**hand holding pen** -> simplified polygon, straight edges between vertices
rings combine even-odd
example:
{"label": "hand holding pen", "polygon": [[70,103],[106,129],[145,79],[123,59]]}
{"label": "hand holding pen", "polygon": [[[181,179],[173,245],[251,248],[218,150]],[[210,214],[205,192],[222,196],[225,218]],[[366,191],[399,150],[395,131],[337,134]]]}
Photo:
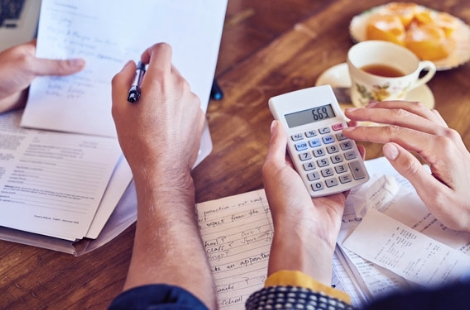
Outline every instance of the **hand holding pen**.
{"label": "hand holding pen", "polygon": [[140,61],[139,61],[137,65],[135,77],[131,87],[129,90],[128,95],[128,101],[132,103],[136,103],[139,99],[141,94],[141,84],[146,70],[145,65],[145,64]]}

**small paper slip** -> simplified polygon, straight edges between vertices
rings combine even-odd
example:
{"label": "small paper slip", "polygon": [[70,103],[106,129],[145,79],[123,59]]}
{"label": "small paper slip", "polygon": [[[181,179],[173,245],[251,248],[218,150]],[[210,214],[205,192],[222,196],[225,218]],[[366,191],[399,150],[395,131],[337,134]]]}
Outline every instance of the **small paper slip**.
{"label": "small paper slip", "polygon": [[450,247],[424,235],[374,209],[370,209],[352,234],[341,245],[362,257],[401,276],[410,281],[425,286],[442,285],[458,279],[470,269],[470,257]]}

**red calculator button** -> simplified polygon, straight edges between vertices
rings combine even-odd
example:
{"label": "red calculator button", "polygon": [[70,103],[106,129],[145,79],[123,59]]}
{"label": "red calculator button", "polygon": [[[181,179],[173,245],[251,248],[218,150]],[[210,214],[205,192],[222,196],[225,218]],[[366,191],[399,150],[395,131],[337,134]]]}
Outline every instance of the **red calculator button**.
{"label": "red calculator button", "polygon": [[342,130],[344,127],[342,123],[337,123],[339,124],[334,124],[332,125],[332,129],[335,131]]}

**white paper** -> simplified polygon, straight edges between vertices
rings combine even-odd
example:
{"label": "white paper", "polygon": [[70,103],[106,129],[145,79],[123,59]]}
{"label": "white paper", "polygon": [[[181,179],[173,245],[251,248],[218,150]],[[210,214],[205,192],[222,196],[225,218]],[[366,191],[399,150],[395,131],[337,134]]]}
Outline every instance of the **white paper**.
{"label": "white paper", "polygon": [[415,283],[425,286],[443,285],[458,279],[470,269],[470,257],[450,247],[424,235],[372,208],[351,235],[343,242],[343,246],[364,258],[397,274]]}
{"label": "white paper", "polygon": [[243,309],[247,298],[255,291],[262,288],[266,279],[268,262],[273,233],[272,220],[264,190],[260,190],[241,195],[229,197],[198,204],[197,209],[199,224],[205,248],[216,284],[218,303],[220,309]]}
{"label": "white paper", "polygon": [[117,136],[111,114],[111,81],[113,76],[122,69],[123,65],[129,60],[137,61],[145,49],[158,42],[168,42],[173,48],[173,63],[190,84],[192,90],[201,100],[201,108],[206,111],[216,65],[227,0],[142,0],[136,0],[131,3],[126,0],[83,0],[79,1],[67,0],[43,0],[38,35],[37,56],[47,58],[85,58],[87,65],[83,72],[68,77],[38,77],[31,85],[29,98],[22,121],[21,126],[96,135]]}
{"label": "white paper", "polygon": [[[86,235],[87,238],[96,239],[99,235],[112,213],[115,209],[123,194],[126,190],[133,178],[132,172],[124,156],[122,156],[115,168],[98,209],[89,229]],[[137,214],[137,210],[135,210],[135,214]]]}
{"label": "white paper", "polygon": [[338,246],[344,257],[343,264],[345,269],[349,271],[350,280],[363,295],[362,302],[368,302],[393,291],[405,290],[411,287],[406,279],[371,262],[366,260],[342,246],[343,241],[348,237],[361,222],[363,217],[369,209],[374,208],[384,211],[392,210],[396,207],[399,210],[408,210],[413,213],[413,208],[403,207],[402,202],[396,203],[404,197],[408,196],[417,197],[416,193],[409,181],[399,174],[384,157],[366,161],[365,164],[371,177],[367,183],[359,187],[353,189],[348,197],[342,220],[342,224],[338,240]]}
{"label": "white paper", "polygon": [[21,111],[0,115],[0,226],[37,233],[69,240],[81,239],[85,236],[94,217],[117,161],[122,154],[116,139],[110,138],[42,131],[19,128]]}

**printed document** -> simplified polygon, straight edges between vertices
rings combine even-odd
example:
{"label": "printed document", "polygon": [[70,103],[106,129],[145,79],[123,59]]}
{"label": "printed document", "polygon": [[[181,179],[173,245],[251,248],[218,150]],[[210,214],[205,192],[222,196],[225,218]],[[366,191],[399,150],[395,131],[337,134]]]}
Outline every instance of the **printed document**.
{"label": "printed document", "polygon": [[20,128],[21,110],[0,115],[0,226],[31,232],[73,241],[85,237],[94,218],[115,167],[122,155],[117,139],[103,137],[53,132]]}

